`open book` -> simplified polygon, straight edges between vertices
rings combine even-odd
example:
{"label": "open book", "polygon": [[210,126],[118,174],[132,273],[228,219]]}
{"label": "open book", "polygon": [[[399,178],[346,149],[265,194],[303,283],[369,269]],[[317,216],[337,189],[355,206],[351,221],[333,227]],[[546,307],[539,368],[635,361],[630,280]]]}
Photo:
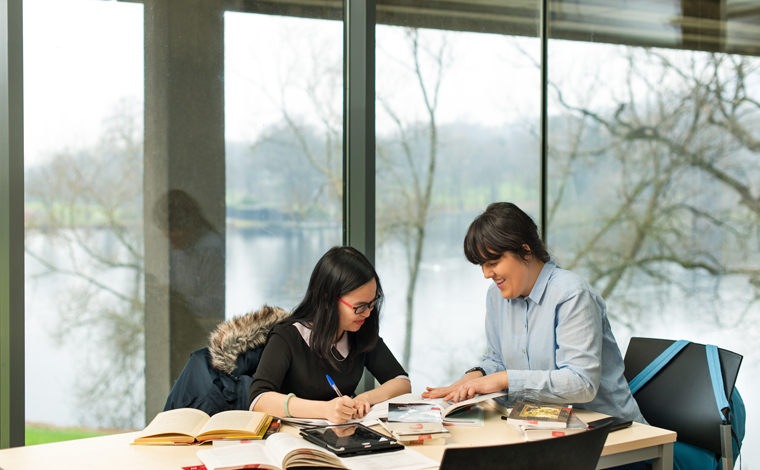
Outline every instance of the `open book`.
{"label": "open book", "polygon": [[168,445],[187,445],[215,439],[235,438],[260,439],[266,431],[272,418],[264,413],[238,410],[232,410],[219,413],[212,417],[200,410],[189,408],[182,408],[159,413],[151,422],[134,440],[133,444]]}
{"label": "open book", "polygon": [[437,467],[439,463],[416,452],[406,449],[395,452],[380,453],[341,458],[326,450],[299,437],[286,433],[277,433],[263,441],[233,446],[199,450],[196,455],[204,464],[207,470],[228,470],[246,468],[253,468],[275,470],[283,470],[293,467],[316,467],[361,470],[375,470],[379,468],[391,468],[405,470],[415,470],[424,468]]}
{"label": "open book", "polygon": [[406,394],[388,400],[389,403],[437,403],[441,408],[441,415],[444,422],[451,421],[456,421],[456,414],[473,409],[479,403],[497,397],[505,396],[507,392],[495,392],[490,394],[478,395],[470,399],[461,401],[456,403],[452,401],[444,401],[441,399],[423,399],[420,395],[412,394]]}
{"label": "open book", "polygon": [[[440,406],[444,424],[455,424],[482,425],[482,410],[480,414],[480,420],[469,416],[459,419],[455,415],[460,412],[477,409],[474,405],[492,398],[506,396],[506,392],[497,392],[489,394],[476,396],[471,399],[455,403],[451,401],[445,402],[441,399],[426,399],[417,394],[404,394],[376,404],[372,406],[369,413],[363,419],[350,420],[346,423],[360,423],[366,426],[372,426],[379,423],[379,418],[388,416],[388,403],[434,403]],[[299,427],[304,425],[317,426],[324,426],[334,424],[323,419],[281,418],[283,422]]]}

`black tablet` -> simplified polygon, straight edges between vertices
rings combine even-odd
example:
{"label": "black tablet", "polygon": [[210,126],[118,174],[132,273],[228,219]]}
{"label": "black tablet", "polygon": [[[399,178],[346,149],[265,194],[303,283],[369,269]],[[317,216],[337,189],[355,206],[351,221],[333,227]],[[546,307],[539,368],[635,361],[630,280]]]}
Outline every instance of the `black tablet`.
{"label": "black tablet", "polygon": [[360,454],[400,450],[405,447],[391,438],[360,424],[350,424],[309,428],[300,430],[300,435],[308,441],[325,448],[339,456],[348,456]]}

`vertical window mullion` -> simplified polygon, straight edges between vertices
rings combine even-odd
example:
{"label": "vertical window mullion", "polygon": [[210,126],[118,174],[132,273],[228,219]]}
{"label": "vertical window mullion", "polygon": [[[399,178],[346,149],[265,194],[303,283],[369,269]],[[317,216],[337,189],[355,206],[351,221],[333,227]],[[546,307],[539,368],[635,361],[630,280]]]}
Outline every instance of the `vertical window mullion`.
{"label": "vertical window mullion", "polygon": [[548,190],[547,186],[548,182],[548,16],[549,0],[540,0],[539,22],[540,48],[540,61],[541,99],[540,122],[540,229],[542,238],[545,244],[548,242],[547,225],[547,211],[548,203],[547,198]]}
{"label": "vertical window mullion", "polygon": [[0,448],[23,446],[25,441],[24,427],[25,409],[24,281],[24,166],[23,143],[23,105],[22,0],[1,0],[0,5],[0,329]]}
{"label": "vertical window mullion", "polygon": [[375,0],[345,0],[344,15],[344,115],[343,230],[343,243],[359,249],[374,265],[375,251],[375,5]]}

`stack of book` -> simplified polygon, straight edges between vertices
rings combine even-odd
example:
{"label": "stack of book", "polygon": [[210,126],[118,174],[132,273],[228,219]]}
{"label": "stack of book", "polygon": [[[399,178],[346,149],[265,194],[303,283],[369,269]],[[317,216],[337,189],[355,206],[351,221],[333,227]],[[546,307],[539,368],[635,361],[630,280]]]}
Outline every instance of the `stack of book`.
{"label": "stack of book", "polygon": [[547,428],[540,424],[536,425],[513,425],[520,436],[526,441],[534,441],[556,437],[561,437],[573,434],[584,432],[588,429],[587,425],[582,421],[572,412],[565,428],[558,429],[556,428]]}
{"label": "stack of book", "polygon": [[394,430],[393,424],[389,425],[388,418],[379,418],[380,423],[386,430],[390,432],[391,436],[400,443],[404,445],[446,445],[446,438],[450,437],[449,431],[440,424],[435,428],[428,427],[426,430],[419,430],[405,429],[400,431]]}
{"label": "stack of book", "polygon": [[540,424],[545,428],[556,429],[561,429],[566,428],[572,409],[572,405],[563,405],[543,403],[536,403],[517,401],[507,417],[508,423],[519,425],[531,425],[536,426]]}
{"label": "stack of book", "polygon": [[419,434],[430,432],[439,432],[442,427],[442,417],[440,404],[436,403],[388,403],[388,416],[386,424],[386,428],[390,431],[402,434],[414,433]]}
{"label": "stack of book", "polygon": [[587,427],[572,411],[572,405],[561,405],[542,403],[532,403],[517,401],[507,417],[507,423],[512,425],[520,436],[526,441],[533,441],[555,437],[560,437],[587,431]]}

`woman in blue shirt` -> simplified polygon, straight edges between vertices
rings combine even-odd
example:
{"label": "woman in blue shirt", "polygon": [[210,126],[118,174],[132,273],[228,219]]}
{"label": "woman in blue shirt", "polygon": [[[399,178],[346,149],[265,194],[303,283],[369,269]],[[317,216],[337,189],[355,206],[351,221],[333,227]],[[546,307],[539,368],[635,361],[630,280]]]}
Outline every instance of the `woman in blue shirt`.
{"label": "woman in blue shirt", "polygon": [[590,410],[645,423],[623,375],[623,359],[611,330],[604,300],[582,277],[561,268],[550,258],[532,219],[512,203],[493,203],[470,224],[464,243],[465,255],[470,262],[481,266],[485,277],[495,282],[488,290],[486,324],[487,352],[480,365],[471,369],[459,380],[449,387],[429,388],[422,396],[458,401],[482,394],[506,390],[511,401],[524,400],[578,405]]}

